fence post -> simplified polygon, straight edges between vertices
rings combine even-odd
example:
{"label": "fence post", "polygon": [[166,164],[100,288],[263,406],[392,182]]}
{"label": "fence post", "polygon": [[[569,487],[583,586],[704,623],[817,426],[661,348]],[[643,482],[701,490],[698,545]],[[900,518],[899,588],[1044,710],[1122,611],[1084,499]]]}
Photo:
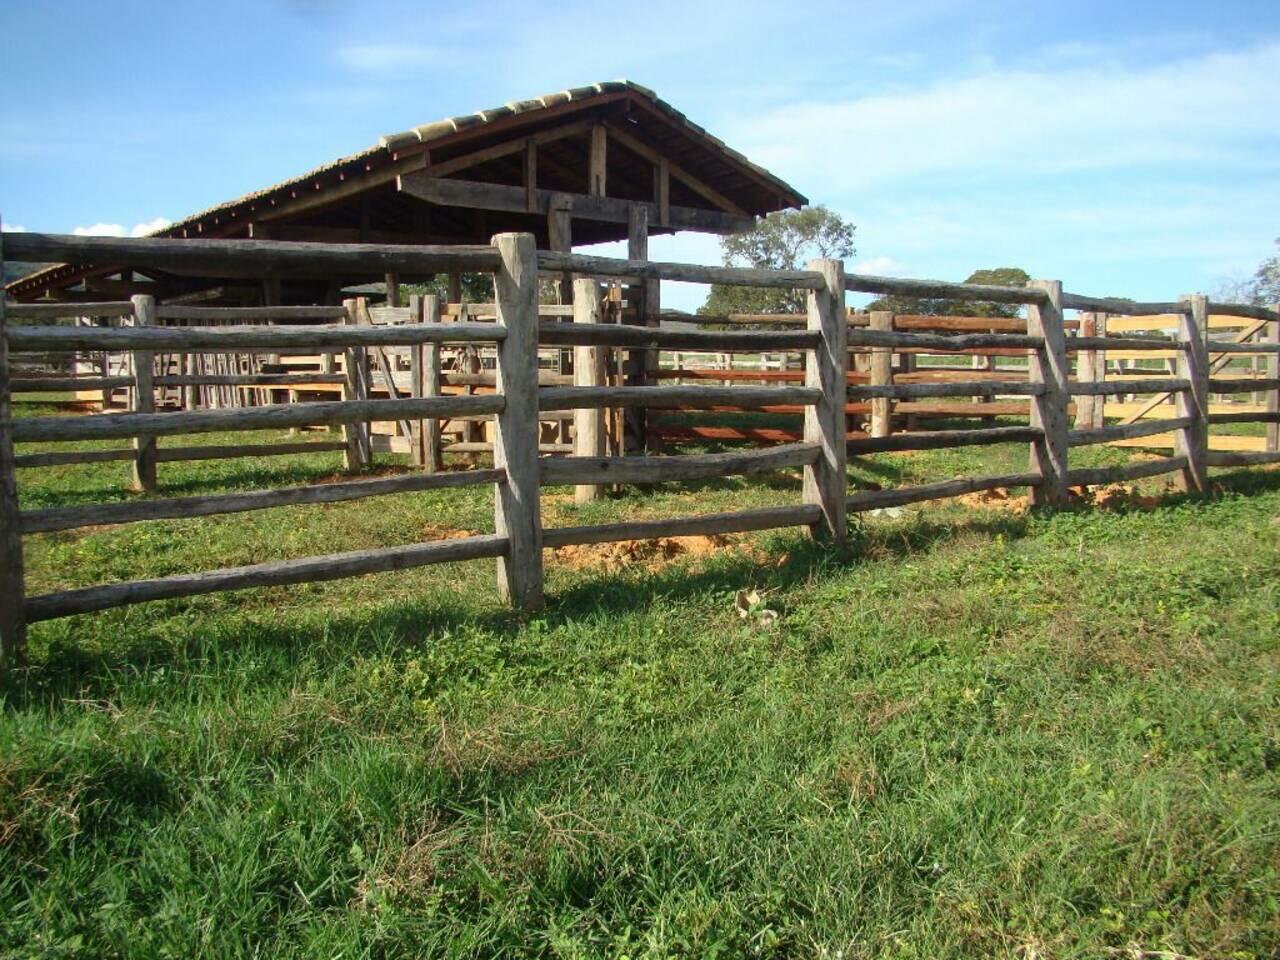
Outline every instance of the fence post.
{"label": "fence post", "polygon": [[[893,378],[892,374],[893,352],[892,347],[873,347],[871,351],[870,366],[870,385],[875,386],[887,386],[892,384]],[[893,401],[889,398],[873,398],[871,402],[870,433],[871,437],[888,437],[892,432],[892,419]],[[894,314],[890,311],[871,311],[869,325],[871,330],[892,331],[894,327]]]}
{"label": "fence post", "polygon": [[[154,413],[153,355],[152,351],[134,350],[130,355],[134,386],[132,392],[132,413]],[[138,436],[133,439],[135,454],[132,470],[132,489],[149,493],[156,490],[156,437]],[[155,315],[155,298],[150,295],[133,295],[132,301],[136,327],[142,328],[154,325]]]}
{"label": "fence post", "polygon": [[822,392],[818,402],[804,409],[804,442],[821,444],[819,458],[804,469],[803,494],[805,503],[820,506],[822,518],[811,526],[811,535],[842,546],[847,540],[847,438],[846,425],[848,341],[848,322],[844,304],[845,298],[843,262],[837,260],[819,259],[808,263],[808,269],[822,273],[825,284],[823,289],[810,291],[807,300],[807,328],[820,333],[820,343],[806,353],[805,384]]}
{"label": "fence post", "polygon": [[494,467],[505,472],[505,480],[495,484],[495,533],[508,539],[507,554],[498,558],[497,575],[500,596],[520,610],[538,610],[543,604],[542,532],[540,515],[538,445],[538,282],[535,238],[528,233],[503,233],[492,238],[501,260],[495,279],[497,323],[505,328],[506,336],[497,343],[496,385],[506,404],[497,416],[494,437]]}
{"label": "fence post", "polygon": [[[433,342],[421,345],[420,361],[422,365],[422,395],[429,397],[438,397],[442,394],[440,347],[438,343]],[[443,468],[441,429],[441,420],[432,418],[425,421],[422,429],[423,465],[427,472],[440,472]],[[421,309],[421,322],[438,325],[441,321],[441,311],[439,297],[433,293],[423,297]]]}
{"label": "fence post", "polygon": [[1048,296],[1048,304],[1029,304],[1027,310],[1027,330],[1029,335],[1043,337],[1044,347],[1029,351],[1029,381],[1043,385],[1044,393],[1032,398],[1030,423],[1044,430],[1044,437],[1031,443],[1031,470],[1040,473],[1041,481],[1030,489],[1030,501],[1033,505],[1062,504],[1067,500],[1069,371],[1066,354],[1062,310],[1062,284],[1055,280],[1031,280],[1027,287],[1044,291]]}
{"label": "fence post", "polygon": [[[0,293],[0,677],[25,661],[26,631],[24,608],[25,589],[23,555],[12,433],[12,412],[9,382],[9,361],[4,296]],[[0,269],[3,265],[3,240],[0,236]]]}
{"label": "fence post", "polygon": [[[410,368],[409,373],[409,396],[415,399],[422,398],[425,394],[426,343],[413,343],[408,346]],[[425,421],[418,418],[410,418],[409,427],[410,465],[425,468],[426,463],[425,442]],[[408,298],[409,324],[419,324],[423,322],[423,310],[422,295],[413,294]]]}
{"label": "fence post", "polygon": [[[604,456],[604,413],[602,409],[579,409],[573,413],[574,439],[574,452],[575,456],[596,457]],[[584,345],[574,347],[573,368],[575,386],[602,386],[605,382],[604,346]],[[597,324],[601,322],[601,291],[599,282],[588,277],[573,280],[573,318],[575,323]],[[575,502],[584,503],[602,497],[604,486],[588,484],[575,486]]]}
{"label": "fence post", "polygon": [[[1078,430],[1092,428],[1095,424],[1096,410],[1100,397],[1096,396],[1078,395],[1075,399],[1074,429]],[[1091,349],[1076,350],[1076,381],[1080,383],[1092,383],[1098,380],[1098,351]],[[1097,337],[1097,313],[1082,313],[1080,317],[1079,335],[1083,337]]]}
{"label": "fence post", "polygon": [[[345,380],[342,393],[343,401],[367,400],[368,392],[367,356],[363,347],[349,347],[344,350],[344,366]],[[368,423],[352,422],[343,424],[343,434],[346,447],[343,457],[343,468],[349,473],[368,467],[368,445],[365,438],[369,427]],[[343,324],[354,325],[357,321],[357,307],[355,299],[347,299],[342,302],[346,311]]]}
{"label": "fence post", "polygon": [[[1266,425],[1266,450],[1273,453],[1280,451],[1280,387],[1269,390],[1266,397],[1266,411],[1272,415],[1272,421]],[[1274,379],[1280,378],[1280,353],[1271,353],[1267,360],[1267,377]],[[1280,345],[1280,323],[1271,321],[1263,338],[1265,342],[1275,345]],[[1280,304],[1271,306],[1275,310],[1280,310]]]}
{"label": "fence post", "polygon": [[1209,393],[1209,365],[1205,335],[1207,328],[1207,296],[1197,294],[1181,297],[1191,308],[1179,314],[1179,336],[1183,349],[1179,349],[1176,364],[1178,377],[1189,381],[1191,389],[1175,392],[1176,416],[1193,418],[1190,425],[1175,432],[1175,453],[1187,457],[1187,465],[1179,474],[1179,489],[1191,492],[1205,492],[1208,488],[1207,468]]}

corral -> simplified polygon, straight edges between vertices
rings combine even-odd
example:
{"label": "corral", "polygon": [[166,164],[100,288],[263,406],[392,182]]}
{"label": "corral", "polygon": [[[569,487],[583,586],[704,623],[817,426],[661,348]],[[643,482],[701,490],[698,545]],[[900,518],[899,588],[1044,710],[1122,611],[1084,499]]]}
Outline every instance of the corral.
{"label": "corral", "polygon": [[[544,176],[568,191],[599,137],[587,123],[554,148],[465,143],[492,127],[489,118],[449,126],[467,134],[441,161],[492,149],[489,184],[522,191],[515,222],[442,215],[476,233],[398,243],[390,147],[189,221],[187,239],[102,239],[3,233],[4,256],[61,263],[0,312],[0,632],[5,642],[0,773],[0,944],[17,955],[754,956],[1267,956],[1276,942],[1275,742],[1280,553],[1278,313],[1189,296],[1154,304],[1074,295],[1052,280],[1006,289],[846,274],[833,260],[785,273],[600,258],[545,248],[561,209],[524,188]],[[674,316],[648,294],[667,279],[805,290],[803,315]],[[1026,316],[943,317],[846,310],[849,291],[1003,303]],[[593,197],[619,235],[661,220],[661,154],[646,168],[625,154],[633,198]],[[249,231],[251,204],[303,207],[307,219]],[[365,223],[357,201],[369,176],[381,185]],[[640,93],[583,91],[595,109]],[[716,205],[697,192],[678,196],[702,217]],[[495,280],[487,298],[465,292],[477,275]]]}

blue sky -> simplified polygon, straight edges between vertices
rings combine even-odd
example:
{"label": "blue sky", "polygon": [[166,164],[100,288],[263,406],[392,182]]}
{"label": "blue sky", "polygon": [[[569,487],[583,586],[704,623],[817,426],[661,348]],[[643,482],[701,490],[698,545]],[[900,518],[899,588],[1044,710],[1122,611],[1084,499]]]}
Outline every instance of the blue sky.
{"label": "blue sky", "polygon": [[[1166,299],[1251,272],[1280,232],[1280,2],[1033,2],[757,3],[652,2],[632,5],[566,2],[550,5],[260,0],[256,2],[9,2],[0,7],[0,75],[6,94],[0,114],[0,211],[9,227],[62,232],[93,227],[126,231],[180,217],[373,144],[380,134],[569,86],[623,77],[638,81],[811,197],[849,217],[859,228],[855,270],[958,280],[977,267],[1015,265],[1084,293]],[[655,257],[718,262],[715,238],[686,235],[654,242]],[[669,306],[696,307],[701,293],[673,287],[663,298]]]}

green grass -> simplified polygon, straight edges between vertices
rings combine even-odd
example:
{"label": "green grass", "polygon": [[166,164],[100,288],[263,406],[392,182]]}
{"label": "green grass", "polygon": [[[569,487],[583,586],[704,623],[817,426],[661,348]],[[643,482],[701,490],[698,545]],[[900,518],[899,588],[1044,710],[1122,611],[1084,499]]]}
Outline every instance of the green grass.
{"label": "green grass", "polygon": [[[789,532],[735,539],[735,550],[618,565],[548,558],[548,611],[522,619],[496,602],[492,563],[476,562],[323,584],[199,597],[35,625],[31,666],[7,686],[0,729],[0,956],[35,956],[1124,957],[1136,949],[1206,957],[1273,957],[1280,940],[1280,587],[1280,472],[1236,473],[1208,500],[1166,496],[1156,506],[1019,515],[944,505],[855,520],[851,550],[832,554]],[[492,529],[490,493],[473,489],[28,537],[30,591]],[[557,490],[543,501],[550,523],[577,523],[795,502],[799,478],[791,471],[764,479],[675,486],[576,508]],[[317,480],[337,470],[334,453],[304,458],[160,465],[163,495]],[[850,472],[856,486],[1025,469],[1024,445],[861,460]],[[123,498],[124,465],[24,470],[22,503],[32,507]],[[734,592],[750,586],[780,618],[768,629],[734,611]],[[1080,466],[1124,461],[1125,451],[1072,451]]]}

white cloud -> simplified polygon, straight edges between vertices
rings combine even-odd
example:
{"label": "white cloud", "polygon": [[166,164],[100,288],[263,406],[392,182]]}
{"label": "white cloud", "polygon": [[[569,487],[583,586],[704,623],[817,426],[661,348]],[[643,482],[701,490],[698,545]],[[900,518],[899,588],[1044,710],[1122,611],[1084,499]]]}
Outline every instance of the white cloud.
{"label": "white cloud", "polygon": [[73,230],[73,234],[77,236],[140,237],[146,236],[170,225],[171,221],[163,217],[157,217],[150,221],[135,224],[132,228],[127,230],[122,224],[100,222],[87,226],[76,226]]}
{"label": "white cloud", "polygon": [[145,236],[154,233],[171,225],[172,221],[163,217],[156,217],[150,221],[142,223],[136,224],[130,232],[131,236],[136,237]]}
{"label": "white cloud", "polygon": [[3,224],[3,231],[6,232],[18,233],[27,232],[27,228],[25,226],[14,224]]}
{"label": "white cloud", "polygon": [[409,68],[435,65],[447,62],[446,52],[434,46],[413,44],[370,44],[341,47],[338,51],[338,59],[350,69],[367,72],[384,72]]}
{"label": "white cloud", "polygon": [[1280,44],[1272,43],[1235,53],[1205,55],[1172,62],[1098,60],[1051,70],[989,68],[915,89],[843,100],[795,102],[743,118],[725,138],[773,171],[808,185],[844,184],[859,187],[932,175],[988,178],[1041,175],[1111,168],[1214,162],[1258,167],[1272,161],[1255,146],[1275,137],[1267,121],[1280,97]]}
{"label": "white cloud", "polygon": [[874,258],[864,259],[854,264],[851,272],[861,274],[884,276],[904,276],[908,274],[907,266],[888,256],[879,256]]}

